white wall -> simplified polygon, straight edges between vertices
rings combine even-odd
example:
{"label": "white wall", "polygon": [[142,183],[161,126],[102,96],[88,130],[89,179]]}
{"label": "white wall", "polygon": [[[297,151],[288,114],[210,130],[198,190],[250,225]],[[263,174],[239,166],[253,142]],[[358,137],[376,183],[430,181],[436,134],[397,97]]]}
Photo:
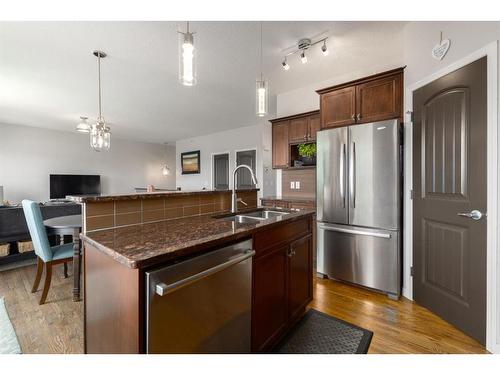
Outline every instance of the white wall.
{"label": "white wall", "polygon": [[[64,174],[101,174],[102,194],[133,192],[134,187],[144,187],[149,184],[165,188],[175,189],[175,147],[149,143],[128,141],[112,138],[110,151],[104,152],[95,152],[90,147],[87,134],[82,134],[24,126],[0,124],[0,186],[4,186],[4,199],[13,202],[18,202],[25,198],[41,201],[49,200],[49,174],[57,173]],[[161,173],[161,165],[166,162],[171,166],[172,174],[165,178]]]}
{"label": "white wall", "polygon": [[[215,154],[229,152],[229,160],[230,170],[232,171],[236,165],[235,152],[241,150],[256,149],[257,164],[256,173],[258,181],[258,186],[261,190],[259,196],[274,194],[274,172],[271,168],[271,148],[270,125],[264,119],[261,124],[239,128],[203,136],[181,140],[176,142],[176,168],[177,172],[176,181],[177,186],[185,190],[199,190],[204,188],[209,189],[213,189],[212,172],[212,156]],[[201,174],[181,175],[181,165],[180,154],[183,152],[200,150],[201,166],[200,164]],[[230,175],[230,189],[232,186],[232,175]]]}
{"label": "white wall", "polygon": [[[500,22],[411,22],[404,29],[404,57],[407,68],[405,72],[405,88],[422,80],[430,75],[439,71],[493,42],[500,40]],[[492,285],[494,296],[488,309],[489,339],[486,347],[490,350],[500,354],[500,262],[500,252],[498,248],[493,250],[497,255],[497,264],[492,266],[496,271],[496,284]],[[432,48],[439,40],[439,35],[442,30],[444,38],[451,39],[451,46],[447,54],[442,61],[434,60],[430,54]],[[409,252],[411,248],[411,233],[406,231],[405,235],[406,245],[404,256],[405,260],[405,267],[407,270],[411,262],[411,256]],[[411,142],[411,122],[406,122],[405,127],[405,138],[408,146]],[[411,163],[411,148],[407,146],[405,165],[407,171],[410,171]],[[411,222],[411,212],[406,204],[405,223]],[[410,280],[406,278],[404,288],[407,295],[411,285]],[[409,99],[407,95],[405,99],[406,104],[405,109],[411,110]],[[411,178],[405,182],[405,186],[411,186]],[[405,192],[406,196],[409,194],[408,187]],[[500,201],[500,192],[496,193]],[[411,173],[407,173],[407,177],[411,177]]]}

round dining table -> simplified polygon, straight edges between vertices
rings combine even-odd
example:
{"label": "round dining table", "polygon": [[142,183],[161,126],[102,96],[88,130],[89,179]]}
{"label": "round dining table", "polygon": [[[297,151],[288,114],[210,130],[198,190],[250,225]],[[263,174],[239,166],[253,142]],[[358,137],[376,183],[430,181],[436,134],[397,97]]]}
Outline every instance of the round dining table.
{"label": "round dining table", "polygon": [[79,237],[82,226],[82,215],[71,215],[67,216],[62,216],[44,220],[43,223],[45,225],[48,235],[55,235],[59,236],[61,245],[64,244],[64,235],[71,235],[73,242],[73,276],[74,280],[73,293],[73,301],[80,301],[80,283],[81,261],[80,239]]}

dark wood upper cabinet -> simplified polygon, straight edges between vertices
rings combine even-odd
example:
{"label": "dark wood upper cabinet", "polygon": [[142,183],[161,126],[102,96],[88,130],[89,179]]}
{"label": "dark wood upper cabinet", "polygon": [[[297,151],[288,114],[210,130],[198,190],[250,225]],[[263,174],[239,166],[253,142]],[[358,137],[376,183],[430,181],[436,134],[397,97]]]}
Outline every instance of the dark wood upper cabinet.
{"label": "dark wood upper cabinet", "polygon": [[365,123],[397,118],[403,119],[403,67],[393,70],[346,83],[323,89],[317,91],[320,95],[321,129]]}
{"label": "dark wood upper cabinet", "polygon": [[316,141],[316,134],[320,129],[320,118],[319,114],[315,115],[309,116],[308,121],[308,131],[309,131],[308,135],[308,139],[311,141]]}
{"label": "dark wood upper cabinet", "polygon": [[291,145],[296,145],[301,143],[316,142],[316,132],[320,129],[320,123],[319,110],[293,115],[271,120],[272,126],[272,150],[273,168],[277,169],[288,168],[293,166],[291,149]]}
{"label": "dark wood upper cabinet", "polygon": [[272,128],[272,158],[273,168],[287,168],[289,165],[289,121],[284,121],[280,122],[273,123]]}
{"label": "dark wood upper cabinet", "polygon": [[303,142],[307,141],[309,132],[308,123],[308,117],[301,117],[303,118],[298,118],[290,120],[289,131],[289,142]]}
{"label": "dark wood upper cabinet", "polygon": [[343,88],[322,94],[320,103],[321,109],[321,128],[327,128],[350,125],[355,123],[356,103],[355,98],[356,91],[354,86]]}
{"label": "dark wood upper cabinet", "polygon": [[388,119],[402,117],[402,74],[393,75],[361,84],[356,86],[356,108],[357,110],[356,119],[358,123],[362,123],[373,122]]}

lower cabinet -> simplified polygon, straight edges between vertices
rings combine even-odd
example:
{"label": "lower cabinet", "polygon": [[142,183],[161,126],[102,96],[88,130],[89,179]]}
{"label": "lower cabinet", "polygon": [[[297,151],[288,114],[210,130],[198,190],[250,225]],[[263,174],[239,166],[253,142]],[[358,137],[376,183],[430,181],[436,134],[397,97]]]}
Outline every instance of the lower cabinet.
{"label": "lower cabinet", "polygon": [[286,328],[288,320],[287,311],[287,262],[288,246],[273,248],[266,254],[254,260],[253,267],[253,281],[254,293],[252,309],[252,351],[263,351],[281,335]]}
{"label": "lower cabinet", "polygon": [[[261,233],[262,238],[273,238],[274,245],[266,246],[267,241],[254,241],[254,245],[264,244],[262,249],[256,248],[256,255],[253,261],[253,290],[252,313],[252,352],[259,352],[269,351],[279,341],[292,325],[303,313],[307,305],[312,299],[312,217],[306,219],[307,221],[306,231],[300,232],[289,240],[275,241],[281,234],[289,231],[278,230],[274,233]],[[301,226],[295,225],[295,229]]]}
{"label": "lower cabinet", "polygon": [[311,254],[312,250],[312,237],[311,235],[295,241],[290,244],[289,253],[287,254],[289,258],[288,273],[288,296],[289,318],[292,322],[301,316],[303,311],[306,306],[312,299],[312,258]]}

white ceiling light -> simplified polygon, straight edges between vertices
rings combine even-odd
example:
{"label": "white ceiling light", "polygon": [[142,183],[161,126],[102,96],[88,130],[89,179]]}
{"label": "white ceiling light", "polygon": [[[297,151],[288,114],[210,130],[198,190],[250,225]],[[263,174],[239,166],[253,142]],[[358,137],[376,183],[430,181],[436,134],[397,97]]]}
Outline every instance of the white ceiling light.
{"label": "white ceiling light", "polygon": [[84,116],[80,116],[81,121],[80,122],[76,127],[76,131],[83,133],[89,133],[90,131],[90,126],[87,121],[88,118]]}
{"label": "white ceiling light", "polygon": [[93,149],[98,152],[102,150],[107,151],[110,147],[110,128],[106,124],[104,119],[102,115],[101,84],[101,72],[100,65],[101,59],[107,56],[105,52],[99,51],[97,50],[93,52],[93,55],[97,57],[98,65],[98,109],[99,115],[95,124],[92,125],[90,131],[90,144]]}
{"label": "white ceiling light", "polygon": [[257,116],[262,117],[268,114],[268,82],[263,79],[262,67],[263,65],[263,58],[262,35],[262,20],[260,23],[260,80],[256,80],[256,112]]}
{"label": "white ceiling light", "polygon": [[180,36],[179,39],[179,79],[182,84],[188,86],[192,86],[196,84],[196,70],[195,59],[194,36],[193,38],[194,32],[189,32],[189,22],[187,22],[187,29],[185,33],[179,31]]}

